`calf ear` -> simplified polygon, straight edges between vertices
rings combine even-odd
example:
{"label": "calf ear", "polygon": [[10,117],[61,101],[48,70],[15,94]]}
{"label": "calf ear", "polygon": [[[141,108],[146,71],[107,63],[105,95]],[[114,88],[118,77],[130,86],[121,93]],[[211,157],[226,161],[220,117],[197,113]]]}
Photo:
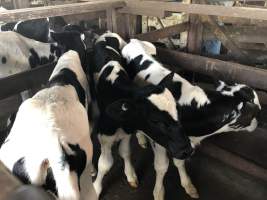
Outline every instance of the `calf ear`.
{"label": "calf ear", "polygon": [[131,117],[134,110],[134,107],[133,102],[127,99],[121,99],[114,102],[107,106],[106,111],[107,115],[113,119],[117,121],[121,121],[121,122],[125,121],[130,120]]}
{"label": "calf ear", "polygon": [[173,83],[174,72],[169,73],[166,77],[165,75],[164,79],[162,79],[162,81],[158,84],[161,86],[165,87],[171,84],[172,83]]}

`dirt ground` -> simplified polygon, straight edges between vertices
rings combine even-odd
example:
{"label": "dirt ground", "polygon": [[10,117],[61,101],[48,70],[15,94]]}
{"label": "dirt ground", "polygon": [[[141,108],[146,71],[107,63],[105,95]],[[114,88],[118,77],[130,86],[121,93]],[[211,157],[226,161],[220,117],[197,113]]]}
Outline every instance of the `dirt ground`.
{"label": "dirt ground", "polygon": [[[258,179],[231,167],[220,161],[197,151],[193,157],[187,161],[187,168],[193,183],[199,191],[200,200],[267,200],[267,182]],[[111,170],[105,177],[103,191],[101,197],[102,200],[120,200],[124,199],[133,200],[153,200],[153,189],[155,181],[155,172],[153,166],[153,154],[151,149],[149,148],[145,150],[140,148],[135,137],[132,140],[132,160],[138,176],[139,182],[139,186],[137,189],[131,188],[128,184],[123,171],[123,162],[117,153],[117,148],[115,147],[113,152],[114,158],[114,164]],[[216,139],[220,141],[235,140],[240,140],[241,149],[245,150],[239,154],[248,152],[247,157],[252,157],[252,161],[262,166],[266,169],[267,157],[267,128],[266,124],[267,120],[267,106],[265,106],[263,113],[264,117],[266,120],[264,125],[249,135],[235,134],[237,135],[227,134],[207,139],[209,140],[216,141]],[[164,180],[164,184],[166,189],[165,196],[165,200],[187,200],[191,199],[185,192],[181,186],[177,171],[172,162],[170,162],[169,168]],[[248,139],[253,144],[249,145],[242,141],[242,138],[249,137],[255,138],[255,141]],[[232,147],[233,151],[239,147]],[[257,146],[256,147],[253,142],[256,142]],[[204,141],[202,145],[206,145]],[[258,150],[261,152],[259,156]],[[228,146],[231,146],[230,141]],[[255,149],[250,148],[255,146]]]}
{"label": "dirt ground", "polygon": [[[198,190],[200,195],[200,200],[267,200],[267,182],[265,182],[233,168],[218,160],[203,154],[197,150],[193,157],[187,161],[187,169],[192,179],[192,181]],[[138,145],[134,136],[131,143],[132,155],[132,160],[138,176],[140,186],[136,189],[130,187],[123,172],[123,164],[122,160],[117,153],[117,146],[114,147],[114,164],[111,170],[105,177],[103,183],[104,185],[101,200],[153,200],[153,189],[155,181],[155,172],[153,166],[153,154],[151,148],[143,149]],[[263,119],[265,119],[263,126],[258,128],[255,132],[243,135],[238,133],[232,134],[227,134],[210,138],[214,143],[223,144],[225,148],[259,165],[267,170],[267,106],[265,106],[263,112]],[[177,171],[172,162],[170,162],[169,168],[164,180],[164,184],[166,189],[165,196],[165,200],[186,200],[190,199],[181,186]],[[99,148],[96,144],[95,148],[96,158],[99,154]],[[4,133],[0,133],[0,141],[3,141]],[[206,145],[204,141],[202,145]]]}

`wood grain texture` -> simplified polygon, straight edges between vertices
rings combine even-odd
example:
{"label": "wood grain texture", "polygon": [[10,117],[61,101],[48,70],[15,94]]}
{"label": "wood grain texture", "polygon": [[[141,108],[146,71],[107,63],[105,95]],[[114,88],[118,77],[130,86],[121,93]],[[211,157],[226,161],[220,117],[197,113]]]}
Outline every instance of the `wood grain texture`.
{"label": "wood grain texture", "polygon": [[14,10],[5,11],[0,13],[0,21],[7,22],[12,22],[14,21],[25,20],[43,18],[57,16],[61,16],[79,14],[100,11],[105,10],[109,8],[117,8],[125,6],[125,2],[120,0],[103,0],[99,1],[91,2],[79,3],[62,5],[52,6],[43,7],[29,8]]}
{"label": "wood grain texture", "polygon": [[174,71],[176,67],[181,67],[188,70],[201,73],[207,75],[223,80],[231,82],[238,82],[247,84],[255,88],[261,89],[267,91],[267,70],[251,67],[246,65],[242,65],[237,63],[228,62],[201,56],[190,54],[159,48],[157,50],[159,59],[164,63],[173,66]]}
{"label": "wood grain texture", "polygon": [[174,35],[188,30],[188,23],[186,22],[184,23],[183,23],[171,26],[161,29],[145,33],[136,35],[134,37],[141,40],[147,40],[153,42],[157,41],[159,39],[166,38]]}
{"label": "wood grain texture", "polygon": [[137,14],[149,16],[164,16],[164,12],[168,11],[173,12],[183,12],[191,14],[210,15],[218,16],[235,17],[239,17],[248,19],[252,19],[267,20],[267,9],[261,8],[237,7],[228,7],[213,5],[190,4],[186,4],[175,2],[169,2],[147,1],[135,1],[133,2],[129,2],[126,7],[120,9],[120,12],[132,14]]}
{"label": "wood grain texture", "polygon": [[46,83],[53,69],[54,69],[55,63],[54,63],[46,65],[42,66],[41,66],[34,69],[17,74],[7,77],[0,79],[0,100],[4,99],[11,96],[19,93],[25,90],[33,88],[41,85],[42,84]]}

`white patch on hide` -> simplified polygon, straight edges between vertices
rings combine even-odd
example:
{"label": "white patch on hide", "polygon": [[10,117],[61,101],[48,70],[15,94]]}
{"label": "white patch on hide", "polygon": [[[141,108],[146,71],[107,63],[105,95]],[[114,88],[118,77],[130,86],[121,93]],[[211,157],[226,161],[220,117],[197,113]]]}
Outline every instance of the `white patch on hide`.
{"label": "white patch on hide", "polygon": [[176,107],[176,103],[174,98],[171,93],[166,87],[163,92],[159,94],[153,94],[148,97],[148,100],[152,103],[160,110],[165,111],[170,114],[170,115],[173,119],[177,121],[178,120],[178,116]]}

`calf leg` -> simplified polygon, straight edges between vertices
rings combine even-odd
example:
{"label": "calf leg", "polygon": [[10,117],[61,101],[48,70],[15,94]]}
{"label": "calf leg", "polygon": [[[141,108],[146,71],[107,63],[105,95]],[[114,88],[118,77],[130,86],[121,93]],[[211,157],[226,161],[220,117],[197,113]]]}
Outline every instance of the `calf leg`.
{"label": "calf leg", "polygon": [[125,166],[124,167],[124,171],[127,178],[127,180],[131,187],[137,188],[138,186],[138,180],[134,169],[131,162],[130,157],[130,140],[131,136],[129,135],[124,135],[126,136],[122,138],[119,148],[119,153],[122,158],[123,158]]}
{"label": "calf leg", "polygon": [[165,190],[163,183],[164,177],[168,169],[169,164],[169,160],[167,156],[166,149],[158,144],[156,143],[151,142],[154,153],[154,166],[156,173],[156,181],[155,186],[153,192],[154,200],[164,200]]}
{"label": "calf leg", "polygon": [[102,182],[103,178],[108,171],[109,171],[113,164],[113,160],[112,153],[111,149],[115,141],[115,137],[113,136],[99,135],[99,140],[101,147],[101,153],[100,157],[98,161],[98,171],[96,179],[93,183],[96,191],[98,198],[102,190]]}
{"label": "calf leg", "polygon": [[192,198],[199,198],[199,195],[196,188],[195,187],[192,183],[190,178],[187,173],[185,167],[185,161],[183,160],[173,159],[174,163],[175,166],[177,167],[180,178],[181,184],[185,190],[188,195]]}
{"label": "calf leg", "polygon": [[31,184],[38,185],[40,185],[39,186],[44,184],[46,179],[47,174],[47,170],[49,166],[49,162],[48,159],[39,159],[35,157],[31,158],[29,158],[25,159],[25,167],[30,180]]}

